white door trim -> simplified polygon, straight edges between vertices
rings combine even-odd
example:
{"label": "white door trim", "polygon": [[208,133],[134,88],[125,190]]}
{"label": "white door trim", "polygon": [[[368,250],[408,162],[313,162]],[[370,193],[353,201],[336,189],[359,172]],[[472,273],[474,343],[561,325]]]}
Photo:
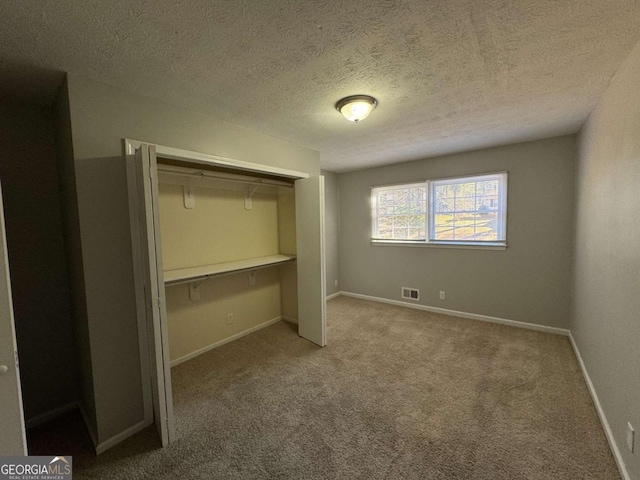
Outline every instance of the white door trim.
{"label": "white door trim", "polygon": [[144,417],[144,422],[146,426],[153,424],[153,404],[151,383],[149,340],[147,333],[147,323],[143,272],[141,267],[142,261],[141,237],[139,212],[141,207],[138,200],[138,196],[135,167],[135,148],[132,154],[127,154],[125,160],[127,175],[129,206],[130,228],[132,246],[134,282],[138,328],[141,369],[141,375],[143,395]]}
{"label": "white door trim", "polygon": [[0,373],[0,422],[3,428],[0,437],[0,455],[27,455],[27,449],[25,423],[21,387],[15,326],[10,277],[1,186],[0,188],[0,313]]}
{"label": "white door trim", "polygon": [[281,168],[214,155],[180,149],[131,139],[124,139],[125,145],[125,155],[134,155],[137,148],[144,144],[155,146],[157,156],[190,163],[196,163],[206,165],[226,167],[244,171],[264,173],[293,179],[308,178],[309,174],[304,172]]}

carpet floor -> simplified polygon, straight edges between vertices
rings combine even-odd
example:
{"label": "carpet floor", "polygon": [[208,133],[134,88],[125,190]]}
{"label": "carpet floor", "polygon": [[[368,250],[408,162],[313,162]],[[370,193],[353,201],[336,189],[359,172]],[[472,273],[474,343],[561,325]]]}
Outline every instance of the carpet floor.
{"label": "carpet floor", "polygon": [[295,326],[281,322],[214,350],[172,369],[177,439],[173,445],[161,450],[152,427],[97,457],[79,450],[74,452],[74,478],[135,479],[506,479],[620,479],[618,472],[568,339],[560,336],[342,297],[328,302],[328,345],[323,350],[298,337]]}

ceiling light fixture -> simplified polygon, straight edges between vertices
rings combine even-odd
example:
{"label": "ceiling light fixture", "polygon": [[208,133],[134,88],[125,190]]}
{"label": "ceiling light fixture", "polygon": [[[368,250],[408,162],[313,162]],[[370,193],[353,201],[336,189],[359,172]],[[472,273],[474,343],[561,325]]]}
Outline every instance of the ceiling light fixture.
{"label": "ceiling light fixture", "polygon": [[377,100],[373,97],[366,95],[355,95],[347,97],[340,100],[336,103],[336,109],[348,120],[357,123],[366,118],[377,105]]}

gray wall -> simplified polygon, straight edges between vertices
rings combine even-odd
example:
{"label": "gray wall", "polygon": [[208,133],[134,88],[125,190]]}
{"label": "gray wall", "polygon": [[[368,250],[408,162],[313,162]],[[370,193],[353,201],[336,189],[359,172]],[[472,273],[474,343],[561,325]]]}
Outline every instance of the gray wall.
{"label": "gray wall", "polygon": [[0,180],[2,184],[11,282],[20,365],[25,418],[28,420],[77,401],[75,348],[65,258],[65,251],[56,162],[53,119],[50,108],[3,104],[0,108],[0,144],[2,148],[0,159]]}
{"label": "gray wall", "polygon": [[327,171],[321,171],[325,178],[325,207],[326,269],[326,292],[327,296],[331,295],[340,291],[339,274],[339,215],[340,205],[338,177],[335,173]]}
{"label": "gray wall", "polygon": [[[621,68],[579,134],[576,189],[576,207],[574,289],[571,330],[601,403],[620,451],[632,478],[640,479],[640,337],[640,223],[639,219],[640,199],[640,44]],[[631,422],[636,431],[636,454],[628,452],[626,439],[626,422]]]}
{"label": "gray wall", "polygon": [[85,292],[78,208],[69,103],[68,87],[66,79],[59,90],[53,105],[56,151],[64,236],[65,240],[67,273],[69,281],[72,318],[76,337],[79,396],[79,402],[85,414],[91,434],[95,439],[97,428],[94,389]]}
{"label": "gray wall", "polygon": [[253,162],[320,174],[318,153],[250,130],[127,92],[70,74],[68,80],[82,255],[96,409],[98,442],[103,442],[143,420],[143,406],[133,274],[125,164],[123,154],[123,137]]}
{"label": "gray wall", "polygon": [[[441,157],[343,174],[339,175],[340,193],[340,277],[344,291],[401,301],[401,286],[420,288],[420,304],[471,313],[562,328],[568,328],[572,240],[575,136],[557,138]],[[505,171],[509,171],[507,251],[495,251],[429,247],[371,246],[370,186],[453,176]],[[439,300],[437,293],[442,290],[446,291],[446,301]]]}

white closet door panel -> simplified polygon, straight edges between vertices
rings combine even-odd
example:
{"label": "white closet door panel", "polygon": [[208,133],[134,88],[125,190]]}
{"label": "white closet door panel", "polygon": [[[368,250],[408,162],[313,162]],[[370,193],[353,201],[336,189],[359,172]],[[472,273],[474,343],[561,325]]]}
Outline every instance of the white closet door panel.
{"label": "white closet door panel", "polygon": [[1,189],[0,190],[0,328],[0,451],[0,456],[21,456],[27,454],[25,430],[17,352],[14,318],[9,270]]}
{"label": "white closet door panel", "polygon": [[163,271],[162,264],[157,197],[158,192],[155,147],[144,144],[136,150],[135,173],[137,186],[141,233],[141,245],[144,267],[145,303],[148,322],[148,334],[150,341],[150,365],[155,422],[164,447],[171,443],[174,437],[173,405],[169,361],[167,322],[164,283],[161,276]]}
{"label": "white closet door panel", "polygon": [[295,181],[297,271],[298,293],[298,321],[299,335],[320,346],[326,346],[326,297],[325,266],[324,203],[324,177],[316,176]]}

